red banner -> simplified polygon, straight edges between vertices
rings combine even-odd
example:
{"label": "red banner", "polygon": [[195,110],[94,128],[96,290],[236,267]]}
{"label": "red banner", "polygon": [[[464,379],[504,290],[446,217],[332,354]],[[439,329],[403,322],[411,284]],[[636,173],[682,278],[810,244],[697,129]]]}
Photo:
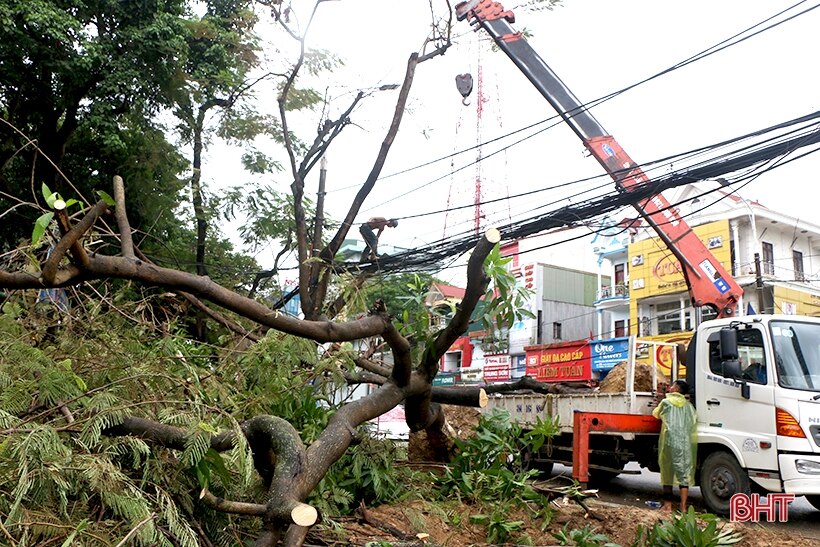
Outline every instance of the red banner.
{"label": "red banner", "polygon": [[485,362],[483,375],[484,381],[489,383],[496,382],[505,382],[509,381],[511,376],[510,365],[510,357],[506,354],[501,355],[485,355]]}
{"label": "red banner", "polygon": [[526,374],[539,381],[546,382],[584,381],[592,379],[590,346],[586,341],[561,344],[552,344],[544,346],[532,346],[525,348],[526,354]]}

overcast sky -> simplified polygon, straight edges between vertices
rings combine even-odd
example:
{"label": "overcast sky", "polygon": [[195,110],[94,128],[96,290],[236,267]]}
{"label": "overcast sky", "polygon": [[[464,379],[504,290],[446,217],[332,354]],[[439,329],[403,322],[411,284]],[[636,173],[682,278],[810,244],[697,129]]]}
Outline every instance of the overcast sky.
{"label": "overcast sky", "polygon": [[[627,92],[593,109],[593,114],[637,162],[647,162],[740,135],[820,109],[816,56],[820,48],[820,9],[815,9],[746,41]],[[811,8],[815,3],[766,0],[694,0],[689,2],[566,0],[552,11],[529,11],[510,1],[504,4],[517,15],[516,28],[531,31],[530,43],[582,102],[590,101],[646,78],[796,5],[786,16]],[[491,51],[484,31],[472,32],[466,22],[455,23],[455,45],[445,56],[419,66],[403,125],[382,175],[389,175],[502,136],[555,115],[553,110],[501,51]],[[531,130],[441,162],[380,181],[364,208],[361,221],[372,215],[404,217],[472,203],[476,179],[480,177],[485,201],[534,189],[559,185],[603,173],[594,160],[586,156],[579,140],[567,127],[559,126],[539,133],[481,162],[480,168],[472,165],[480,151],[483,158],[536,130]],[[383,0],[340,0],[320,5],[308,45],[331,50],[345,60],[345,66],[322,80],[337,112],[345,109],[356,90],[402,81],[407,56],[422,44],[431,17],[427,2]],[[339,219],[371,167],[393,109],[397,91],[376,92],[353,116],[354,124],[329,151],[328,208]],[[741,190],[741,194],[782,212],[817,223],[814,204],[820,153],[759,177]],[[415,247],[472,228],[474,211],[470,210],[410,219],[382,237],[385,242]],[[554,208],[563,196],[578,190],[578,184],[520,199],[483,206],[484,223],[497,223],[526,216],[534,207]],[[455,74],[470,72],[477,83],[481,71],[484,99],[480,122],[477,113],[477,88],[465,107],[454,85]],[[440,16],[445,4],[435,0],[433,6]],[[309,182],[308,192],[314,192],[317,173]],[[306,116],[305,127],[317,121]]]}

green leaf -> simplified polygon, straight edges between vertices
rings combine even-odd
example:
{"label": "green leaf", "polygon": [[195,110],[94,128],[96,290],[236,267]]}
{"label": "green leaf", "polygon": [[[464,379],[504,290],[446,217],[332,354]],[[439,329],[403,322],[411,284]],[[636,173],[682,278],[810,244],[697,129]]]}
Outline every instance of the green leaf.
{"label": "green leaf", "polygon": [[194,469],[198,484],[202,488],[208,488],[210,481],[210,468],[204,459],[198,462]]}
{"label": "green leaf", "polygon": [[77,526],[77,527],[66,539],[61,545],[61,547],[68,547],[72,545],[77,534],[82,532],[87,529],[89,524],[87,520],[83,519]]}
{"label": "green leaf", "polygon": [[107,193],[106,192],[101,190],[97,190],[96,193],[100,199],[102,199],[107,204],[112,207],[115,206],[115,202],[113,198]]}
{"label": "green leaf", "polygon": [[215,449],[209,449],[206,453],[203,459],[207,464],[211,471],[215,472],[226,487],[231,481],[231,476],[221,455]]}
{"label": "green leaf", "polygon": [[35,225],[32,234],[31,240],[32,246],[36,246],[40,241],[53,217],[54,217],[54,212],[49,212],[42,215],[35,221]]}
{"label": "green leaf", "polygon": [[57,199],[55,195],[45,183],[42,183],[42,194],[47,203],[49,207],[53,207],[53,202]]}

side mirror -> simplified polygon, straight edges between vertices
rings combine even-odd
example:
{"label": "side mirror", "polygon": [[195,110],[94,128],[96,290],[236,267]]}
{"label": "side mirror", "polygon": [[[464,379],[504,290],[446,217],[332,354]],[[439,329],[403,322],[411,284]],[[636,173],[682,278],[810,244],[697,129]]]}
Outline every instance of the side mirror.
{"label": "side mirror", "polygon": [[719,331],[720,353],[720,357],[722,361],[738,360],[739,356],[737,337],[737,330],[730,327],[728,328],[723,328]]}
{"label": "side mirror", "polygon": [[742,372],[739,360],[735,358],[735,359],[722,360],[723,376],[727,378],[731,378],[736,380],[742,377]]}
{"label": "side mirror", "polygon": [[746,399],[750,399],[750,388],[746,381],[742,379],[742,372],[740,364],[737,337],[737,329],[730,327],[726,327],[717,332],[713,332],[709,337],[709,342],[718,342],[719,354],[723,377],[732,379],[741,387],[741,396]]}

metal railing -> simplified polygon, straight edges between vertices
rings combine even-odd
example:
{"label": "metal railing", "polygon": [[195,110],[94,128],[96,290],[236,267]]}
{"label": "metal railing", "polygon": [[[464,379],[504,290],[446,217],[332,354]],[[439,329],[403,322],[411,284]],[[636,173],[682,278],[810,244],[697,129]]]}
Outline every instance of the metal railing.
{"label": "metal railing", "polygon": [[613,286],[602,286],[599,291],[598,298],[600,300],[610,298],[629,298],[629,290],[627,285],[623,284],[618,284]]}

